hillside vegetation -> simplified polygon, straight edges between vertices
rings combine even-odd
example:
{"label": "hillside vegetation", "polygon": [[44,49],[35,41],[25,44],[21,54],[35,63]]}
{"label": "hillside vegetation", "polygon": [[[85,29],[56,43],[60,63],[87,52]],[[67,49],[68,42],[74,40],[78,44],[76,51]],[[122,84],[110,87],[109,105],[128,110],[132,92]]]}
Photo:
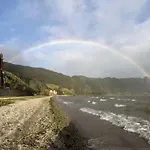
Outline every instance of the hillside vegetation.
{"label": "hillside vegetation", "polygon": [[[48,93],[50,89],[54,90],[54,89],[58,91],[58,94],[69,94],[67,95],[73,94],[71,95],[78,94],[92,94],[96,95],[107,94],[130,95],[148,95],[150,92],[150,81],[147,77],[143,78],[120,78],[122,79],[113,78],[107,77],[109,78],[90,78],[82,76],[75,76],[71,77],[66,75],[49,70],[41,68],[36,68],[8,63],[4,63],[4,69],[9,72],[13,74],[18,79],[17,86],[15,81],[15,85],[12,79],[12,83],[8,85],[13,86],[19,89],[25,89],[22,87],[25,87],[38,94],[48,94]],[[19,83],[22,83],[21,88]]]}
{"label": "hillside vegetation", "polygon": [[8,87],[10,88],[8,89],[14,89],[19,91],[22,92],[26,93],[26,95],[33,95],[35,91],[35,90],[22,80],[20,78],[13,74],[9,72],[5,71],[5,86]]}

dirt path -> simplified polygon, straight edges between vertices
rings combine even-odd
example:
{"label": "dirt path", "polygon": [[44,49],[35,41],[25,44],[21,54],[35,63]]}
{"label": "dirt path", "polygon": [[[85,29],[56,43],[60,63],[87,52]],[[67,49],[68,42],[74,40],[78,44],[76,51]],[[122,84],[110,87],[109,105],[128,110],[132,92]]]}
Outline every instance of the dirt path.
{"label": "dirt path", "polygon": [[52,117],[49,112],[49,106],[48,101],[49,103],[49,99],[48,97],[46,98],[39,98],[25,101],[21,101],[7,106],[1,107],[0,108],[0,149],[3,150],[9,150],[9,149],[13,150],[38,149],[45,149],[45,145],[49,142],[49,137],[54,138],[55,138],[55,135],[53,135],[53,131],[51,130],[53,125],[52,121]]}

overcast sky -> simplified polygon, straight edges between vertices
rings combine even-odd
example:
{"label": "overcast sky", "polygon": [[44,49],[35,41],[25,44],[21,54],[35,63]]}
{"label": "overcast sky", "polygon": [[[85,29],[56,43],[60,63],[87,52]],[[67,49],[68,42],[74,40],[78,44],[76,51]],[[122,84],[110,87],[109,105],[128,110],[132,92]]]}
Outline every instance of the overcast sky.
{"label": "overcast sky", "polygon": [[[69,75],[83,75],[91,77],[106,77],[110,76],[115,77],[144,77],[143,73],[135,64],[141,67],[145,72],[150,73],[150,8],[149,10],[150,0],[0,0],[0,51],[4,53],[5,61],[9,61],[15,63],[37,67],[42,67],[46,68]],[[56,41],[57,40],[66,40],[91,41],[103,44],[112,49],[111,51],[100,46],[80,43],[50,45],[28,52],[27,51],[30,47],[38,45],[44,42]],[[133,63],[118,53],[118,51],[127,56],[135,62]],[[20,53],[22,53],[16,59],[12,59]]]}

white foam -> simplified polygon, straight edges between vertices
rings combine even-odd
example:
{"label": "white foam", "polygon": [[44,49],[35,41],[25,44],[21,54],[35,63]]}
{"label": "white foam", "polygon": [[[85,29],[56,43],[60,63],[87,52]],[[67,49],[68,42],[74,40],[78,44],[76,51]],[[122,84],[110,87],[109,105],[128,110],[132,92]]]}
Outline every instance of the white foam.
{"label": "white foam", "polygon": [[73,102],[68,102],[64,101],[63,103],[67,105],[73,104]]}
{"label": "white foam", "polygon": [[133,101],[133,102],[137,100],[133,99],[122,99],[125,101]]}
{"label": "white foam", "polygon": [[100,141],[97,139],[90,139],[89,138],[87,147],[91,149],[95,149],[96,147],[96,145],[94,145]]}
{"label": "white foam", "polygon": [[124,99],[124,101],[137,101],[134,99]]}
{"label": "white foam", "polygon": [[107,101],[107,99],[100,99],[101,102],[103,102]]}
{"label": "white foam", "polygon": [[110,99],[116,99],[112,97],[111,97]]}
{"label": "white foam", "polygon": [[118,101],[122,100],[118,98],[117,100],[120,100]]}
{"label": "white foam", "polygon": [[97,100],[99,97],[96,97]]}
{"label": "white foam", "polygon": [[137,101],[134,99],[132,99],[132,101]]}
{"label": "white foam", "polygon": [[96,104],[96,102],[92,102],[92,104]]}
{"label": "white foam", "polygon": [[110,112],[100,111],[89,108],[81,108],[80,111],[94,115],[100,117],[101,120],[105,120],[113,124],[114,125],[118,126],[123,127],[123,129],[129,132],[133,132],[139,134],[140,137],[144,137],[150,144],[150,121],[142,119],[142,118],[135,117],[131,116],[127,116],[123,114],[117,114]]}
{"label": "white foam", "polygon": [[125,107],[127,105],[120,104],[116,104],[113,106],[118,107]]}
{"label": "white foam", "polygon": [[89,104],[91,101],[88,101]]}

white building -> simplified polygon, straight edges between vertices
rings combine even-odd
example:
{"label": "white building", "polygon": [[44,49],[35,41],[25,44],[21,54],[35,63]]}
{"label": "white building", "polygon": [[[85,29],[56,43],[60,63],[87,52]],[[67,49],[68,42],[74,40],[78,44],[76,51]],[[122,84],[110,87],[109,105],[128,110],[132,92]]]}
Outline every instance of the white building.
{"label": "white building", "polygon": [[50,90],[49,93],[50,96],[54,96],[57,95],[57,91],[53,90]]}

